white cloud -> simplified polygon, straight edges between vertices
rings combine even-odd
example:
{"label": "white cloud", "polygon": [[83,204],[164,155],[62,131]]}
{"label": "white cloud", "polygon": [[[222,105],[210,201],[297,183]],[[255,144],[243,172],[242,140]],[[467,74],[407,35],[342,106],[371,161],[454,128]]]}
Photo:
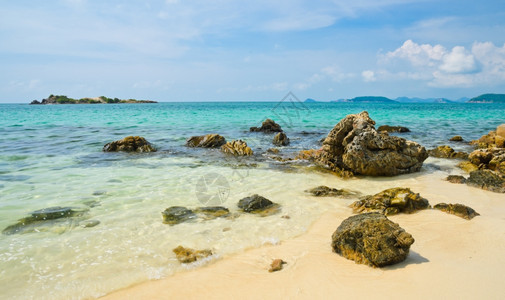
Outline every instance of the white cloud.
{"label": "white cloud", "polygon": [[375,73],[371,70],[366,70],[361,73],[361,74],[365,82],[371,82],[376,81]]}
{"label": "white cloud", "polygon": [[443,62],[438,69],[447,73],[456,73],[454,74],[463,73],[472,73],[478,71],[478,67],[475,59],[473,55],[469,53],[463,46],[457,46],[452,49],[452,51],[443,56]]}
{"label": "white cloud", "polygon": [[406,40],[402,46],[394,51],[386,53],[386,59],[393,59],[398,58],[405,59],[409,61],[415,66],[423,66],[427,65],[432,66],[442,59],[446,53],[446,49],[440,45],[433,46],[428,44],[424,44],[420,45],[415,43],[411,40]]}

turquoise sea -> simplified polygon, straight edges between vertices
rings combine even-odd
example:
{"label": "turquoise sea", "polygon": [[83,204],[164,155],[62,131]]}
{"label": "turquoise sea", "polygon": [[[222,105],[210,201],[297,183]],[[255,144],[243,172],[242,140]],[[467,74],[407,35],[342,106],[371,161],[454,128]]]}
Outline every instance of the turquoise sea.
{"label": "turquoise sea", "polygon": [[[248,132],[250,126],[260,126],[264,119],[271,118],[281,125],[292,142],[289,146],[281,148],[278,155],[288,157],[301,150],[321,147],[320,140],[346,115],[367,110],[378,126],[385,124],[406,126],[412,131],[401,136],[419,143],[428,148],[446,144],[458,150],[468,151],[472,148],[465,143],[448,142],[449,137],[460,135],[467,141],[474,140],[505,122],[505,104],[411,104],[303,103],[296,101],[275,102],[220,102],[137,104],[57,105],[0,104],[0,231],[39,209],[58,206],[76,207],[88,211],[80,218],[48,223],[20,234],[0,234],[0,299],[90,299],[139,282],[170,276],[174,273],[190,269],[248,248],[281,241],[303,233],[313,221],[327,209],[345,209],[346,205],[325,200],[313,201],[303,191],[321,184],[358,189],[364,193],[380,191],[384,183],[377,179],[365,178],[344,181],[328,174],[308,170],[307,166],[277,162],[267,153],[274,135]],[[235,213],[237,201],[256,192],[282,205],[282,213],[268,217],[242,215],[234,219],[217,219],[170,226],[162,223],[161,212],[169,206],[178,205],[193,208],[204,205],[223,205]],[[242,158],[229,157],[214,149],[193,149],[184,146],[187,137],[217,132],[229,140],[244,139],[255,153],[252,157]],[[103,145],[130,135],[142,135],[160,150],[154,153],[131,154],[102,152]],[[180,265],[171,250],[179,245],[200,249],[209,248],[216,254],[204,262],[187,265]],[[429,158],[419,175],[398,177],[415,183],[417,176],[456,172],[454,164]]]}

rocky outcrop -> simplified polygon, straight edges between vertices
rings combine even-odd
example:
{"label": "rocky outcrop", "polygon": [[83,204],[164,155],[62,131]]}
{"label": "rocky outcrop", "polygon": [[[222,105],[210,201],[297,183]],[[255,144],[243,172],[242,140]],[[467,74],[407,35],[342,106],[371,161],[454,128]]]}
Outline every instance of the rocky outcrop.
{"label": "rocky outcrop", "polygon": [[119,140],[108,143],[103,147],[103,151],[108,152],[115,152],[119,151],[130,152],[155,152],[156,148],[149,143],[145,138],[138,136],[129,136]]}
{"label": "rocky outcrop", "polygon": [[469,155],[463,152],[457,152],[452,148],[450,146],[444,145],[443,146],[439,146],[436,148],[429,150],[428,151],[429,156],[440,158],[453,158],[466,159]]}
{"label": "rocky outcrop", "polygon": [[425,148],[414,142],[408,141],[402,138],[394,136],[390,136],[386,133],[380,133],[374,128],[375,122],[371,119],[366,111],[357,114],[348,115],[337,124],[330,132],[324,141],[320,155],[316,161],[320,164],[332,170],[344,170],[351,171],[356,174],[375,176],[391,176],[419,171],[423,162],[428,156]]}
{"label": "rocky outcrop", "polygon": [[383,125],[378,127],[377,131],[382,132],[387,132],[392,133],[397,132],[402,133],[406,132],[410,132],[410,131],[407,127],[397,126]]}
{"label": "rocky outcrop", "polygon": [[250,127],[250,131],[253,132],[262,132],[267,133],[278,132],[282,132],[281,126],[270,119],[265,119],[267,120],[263,121],[261,127]]}
{"label": "rocky outcrop", "polygon": [[162,212],[163,222],[163,223],[173,225],[192,220],[197,218],[196,214],[191,210],[184,207],[178,206],[173,206],[166,209],[166,210]]}
{"label": "rocky outcrop", "polygon": [[231,142],[228,142],[225,144],[221,146],[221,150],[225,153],[237,156],[248,156],[253,155],[253,152],[251,148],[247,146],[247,143],[241,140],[235,140]]}
{"label": "rocky outcrop", "polygon": [[464,176],[458,175],[450,175],[445,179],[451,183],[462,184],[466,183],[466,180]]}
{"label": "rocky outcrop", "polygon": [[473,209],[467,206],[460,204],[453,204],[439,203],[434,206],[434,209],[437,209],[447,213],[455,215],[468,220],[480,215],[479,213],[478,213]]}
{"label": "rocky outcrop", "polygon": [[268,199],[257,194],[241,199],[238,203],[238,207],[244,212],[258,214],[264,216],[270,215],[278,212],[280,207],[278,204],[274,203]]}
{"label": "rocky outcrop", "polygon": [[414,193],[408,188],[391,188],[374,195],[366,196],[350,205],[355,213],[369,212],[373,211],[388,215],[392,215],[400,213],[413,213],[419,210],[425,209],[430,207],[428,200],[422,197],[418,193]]}
{"label": "rocky outcrop", "polygon": [[505,146],[505,124],[502,124],[498,126],[496,130],[492,131],[491,131],[486,135],[483,136],[477,140],[472,141],[471,144],[477,145],[478,148],[495,148],[493,147],[504,148]]}
{"label": "rocky outcrop", "polygon": [[222,145],[226,144],[226,139],[222,136],[218,134],[206,134],[208,135],[198,136],[193,136],[189,138],[186,142],[186,146],[191,147],[213,148],[221,147]]}
{"label": "rocky outcrop", "polygon": [[468,158],[471,163],[480,169],[489,169],[495,171],[500,174],[505,175],[505,148],[490,148],[488,149],[482,149],[476,150],[471,153]]}
{"label": "rocky outcrop", "polygon": [[277,146],[285,146],[289,145],[290,141],[286,134],[283,132],[279,132],[279,133],[275,135],[273,140],[273,144]]}
{"label": "rocky outcrop", "polygon": [[341,223],[341,224],[333,234],[331,244],[333,251],[348,259],[353,260],[357,263],[364,264],[374,267],[381,267],[401,262],[406,259],[409,253],[410,246],[414,243],[414,238],[397,224],[391,221],[383,215],[378,213],[367,213],[349,217]]}
{"label": "rocky outcrop", "polygon": [[477,187],[494,192],[501,193],[505,193],[505,180],[504,176],[499,175],[490,170],[477,170],[470,173],[470,177],[466,181],[467,185]]}
{"label": "rocky outcrop", "polygon": [[458,135],[456,135],[449,139],[449,141],[458,142],[462,142],[464,141],[462,137]]}
{"label": "rocky outcrop", "polygon": [[311,194],[314,196],[318,197],[322,197],[331,196],[348,198],[357,197],[361,194],[358,192],[345,189],[340,189],[332,188],[325,186],[320,186],[304,191]]}
{"label": "rocky outcrop", "polygon": [[182,263],[191,263],[196,261],[210,256],[213,254],[211,250],[206,249],[204,250],[197,250],[189,248],[186,248],[182,246],[178,246],[172,250],[176,255],[177,260]]}

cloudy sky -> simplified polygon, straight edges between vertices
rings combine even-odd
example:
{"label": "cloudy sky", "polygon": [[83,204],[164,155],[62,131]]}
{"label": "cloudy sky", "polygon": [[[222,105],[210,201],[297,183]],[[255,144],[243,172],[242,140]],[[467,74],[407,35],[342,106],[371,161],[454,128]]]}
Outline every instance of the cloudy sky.
{"label": "cloudy sky", "polygon": [[46,97],[50,94],[63,94],[75,98],[101,96],[169,101],[277,101],[291,90],[299,99],[312,98],[322,101],[366,95],[460,98],[476,96],[485,92],[505,93],[505,1],[359,0],[308,1],[296,0],[258,0],[254,1],[228,0],[101,1],[83,0],[35,1],[2,1],[0,11],[0,102],[24,102]]}

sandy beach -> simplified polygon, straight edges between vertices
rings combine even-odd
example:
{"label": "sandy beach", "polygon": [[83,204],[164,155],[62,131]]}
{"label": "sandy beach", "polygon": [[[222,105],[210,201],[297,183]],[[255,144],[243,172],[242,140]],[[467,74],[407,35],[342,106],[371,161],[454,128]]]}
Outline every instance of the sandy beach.
{"label": "sandy beach", "polygon": [[[440,174],[412,177],[416,175],[382,179],[384,187],[395,186],[408,186],[428,199],[431,205],[441,202],[466,204],[481,214],[470,221],[432,209],[424,210],[411,215],[402,214],[388,217],[399,224],[416,239],[405,262],[383,268],[373,268],[355,263],[332,252],[330,245],[332,234],[341,222],[352,214],[351,210],[327,211],[303,234],[275,245],[268,245],[225,257],[206,266],[179,273],[165,279],[143,283],[110,294],[102,299],[238,299],[324,299],[331,298],[428,299],[503,299],[505,295],[501,273],[505,265],[505,204],[503,195],[444,181]],[[283,270],[273,273],[268,272],[269,264],[278,257],[287,262]],[[311,201],[346,201],[336,198],[315,198]]]}

